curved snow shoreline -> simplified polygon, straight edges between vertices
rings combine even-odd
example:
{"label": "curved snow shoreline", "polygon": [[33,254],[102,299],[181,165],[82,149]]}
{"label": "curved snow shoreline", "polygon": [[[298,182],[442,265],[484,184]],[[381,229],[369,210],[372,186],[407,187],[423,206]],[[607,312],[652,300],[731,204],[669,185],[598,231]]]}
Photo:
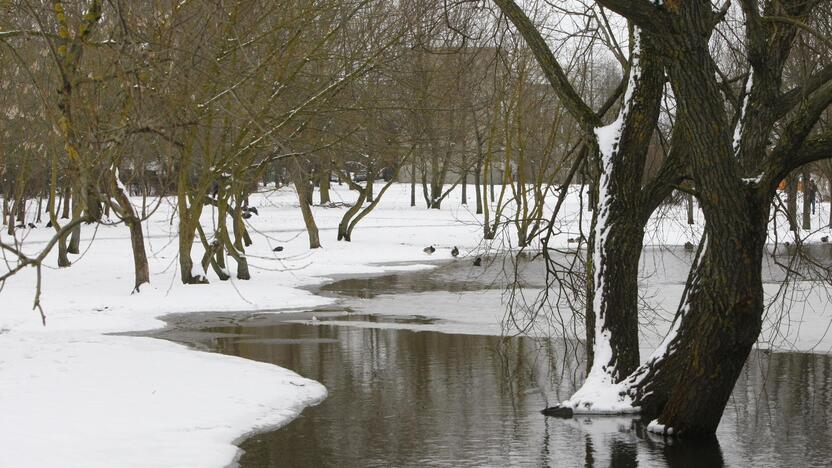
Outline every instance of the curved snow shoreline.
{"label": "curved snow shoreline", "polygon": [[[47,327],[42,326],[38,314],[31,309],[35,282],[34,271],[25,270],[8,281],[0,292],[0,466],[28,467],[167,466],[225,466],[239,454],[235,443],[253,432],[285,424],[307,406],[325,398],[324,386],[276,366],[193,349],[160,339],[109,334],[162,328],[166,324],[157,317],[173,313],[193,313],[198,311],[275,312],[320,306],[333,301],[303,288],[326,282],[332,275],[364,275],[428,267],[424,265],[378,264],[382,262],[408,262],[450,258],[450,248],[456,244],[466,256],[480,244],[481,228],[471,209],[452,205],[440,211],[409,207],[408,185],[393,185],[374,213],[366,218],[351,243],[335,242],[334,236],[323,238],[324,248],[309,252],[295,195],[290,191],[252,195],[251,201],[261,214],[249,220],[255,243],[248,251],[252,281],[213,281],[210,285],[186,286],[178,282],[176,224],[171,224],[172,206],[165,203],[144,226],[153,285],[145,285],[140,294],[131,295],[133,267],[127,230],[122,226],[83,226],[81,255],[70,258],[76,263],[69,269],[44,269],[42,302],[47,314]],[[54,233],[51,229],[22,230],[24,251],[34,251]],[[315,207],[315,216],[322,231],[337,225],[344,210]],[[688,237],[674,217],[659,237],[668,243]],[[334,200],[352,200],[354,193],[335,187]],[[438,251],[428,258],[421,248],[434,244]],[[568,204],[573,213],[580,209],[576,194]],[[214,220],[206,212],[202,222],[209,227]],[[198,260],[202,252],[197,244],[191,256]],[[278,244],[286,249],[279,255],[271,251]],[[55,265],[54,252],[48,264]]]}

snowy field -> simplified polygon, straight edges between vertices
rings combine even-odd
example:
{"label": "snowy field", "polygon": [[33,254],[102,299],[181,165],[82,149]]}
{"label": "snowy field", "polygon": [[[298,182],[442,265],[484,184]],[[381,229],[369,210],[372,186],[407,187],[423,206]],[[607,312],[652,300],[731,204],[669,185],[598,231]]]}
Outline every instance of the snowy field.
{"label": "snowy field", "polygon": [[[260,213],[248,220],[254,245],[248,249],[252,281],[220,281],[209,272],[210,284],[185,286],[179,282],[175,217],[170,200],[162,200],[161,206],[144,225],[152,280],[139,294],[131,294],[133,265],[126,226],[84,226],[80,255],[72,256],[73,267],[59,270],[52,254],[43,275],[43,305],[47,318],[46,327],[32,307],[35,273],[27,270],[9,280],[0,295],[0,466],[51,466],[74,467],[113,466],[223,466],[234,460],[238,450],[233,442],[249,432],[286,424],[307,406],[325,399],[326,390],[319,384],[272,365],[192,350],[166,341],[112,333],[154,329],[164,325],[157,317],[172,312],[235,311],[275,311],[322,306],[330,300],[300,288],[322,283],[336,275],[377,274],[389,271],[429,268],[434,260],[450,258],[450,248],[457,245],[464,256],[515,245],[512,228],[489,244],[482,243],[481,216],[473,214],[473,190],[469,190],[470,208],[459,204],[459,188],[443,204],[443,210],[426,210],[420,196],[414,209],[409,206],[409,184],[396,184],[390,188],[376,210],[359,224],[350,243],[336,242],[336,226],[346,208],[314,208],[324,247],[310,252],[295,194],[287,190],[256,194],[250,200]],[[698,240],[701,223],[688,227],[683,205],[657,213],[648,229],[648,245],[679,245]],[[557,244],[565,246],[578,233],[579,205],[576,193],[567,200]],[[36,253],[54,232],[42,227],[16,232],[25,252]],[[332,200],[352,202],[356,194],[336,185]],[[822,205],[813,226],[828,225],[828,204]],[[809,234],[809,241],[816,242],[831,231],[825,227]],[[202,221],[208,232],[215,221],[207,208]],[[430,257],[421,251],[427,245],[435,245],[438,251]],[[784,222],[777,222],[781,241],[788,235]],[[197,244],[191,256],[198,263],[203,251]],[[272,251],[276,245],[285,247],[279,254]],[[15,242],[2,232],[3,242]]]}

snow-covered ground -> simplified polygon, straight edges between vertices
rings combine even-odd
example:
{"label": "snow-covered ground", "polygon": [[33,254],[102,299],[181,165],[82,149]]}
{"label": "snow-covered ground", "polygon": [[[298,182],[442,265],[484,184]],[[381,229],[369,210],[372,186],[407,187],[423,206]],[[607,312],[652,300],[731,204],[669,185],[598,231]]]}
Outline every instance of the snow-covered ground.
{"label": "snow-covered ground", "polygon": [[[252,195],[251,202],[260,212],[248,221],[255,244],[248,250],[252,281],[218,281],[209,271],[209,285],[186,286],[179,283],[175,219],[169,199],[144,223],[152,283],[132,295],[132,262],[127,229],[123,226],[84,226],[80,256],[71,256],[74,266],[57,270],[54,252],[43,272],[43,306],[48,319],[45,327],[32,307],[36,274],[28,269],[8,281],[0,293],[0,466],[222,466],[232,461],[238,450],[232,442],[251,431],[287,423],[306,406],[318,402],[327,395],[322,385],[275,366],[189,349],[166,341],[111,333],[152,329],[164,325],[157,317],[172,312],[233,311],[273,311],[320,306],[330,301],[300,287],[323,283],[336,274],[374,274],[395,270],[429,268],[432,260],[450,258],[450,247],[458,245],[464,255],[515,245],[511,228],[488,246],[481,241],[481,217],[459,202],[458,187],[439,211],[409,206],[409,184],[391,186],[376,210],[355,229],[352,243],[336,242],[336,226],[346,208],[314,208],[324,248],[310,251],[294,192],[283,190]],[[656,214],[648,231],[648,244],[680,244],[697,241],[701,224],[687,226],[683,206]],[[565,204],[558,244],[566,246],[568,238],[577,236],[578,200],[574,193]],[[54,231],[42,227],[17,231],[25,252],[37,252]],[[333,200],[351,202],[356,196],[344,187],[334,187]],[[823,205],[814,223],[828,220],[828,205]],[[215,221],[209,210],[202,218],[208,232]],[[813,242],[830,232],[826,227],[810,235]],[[430,257],[421,251],[427,245],[435,245],[438,251]],[[203,251],[196,245],[192,257],[198,262]],[[278,245],[285,248],[278,254],[271,250]],[[4,232],[3,242],[13,242]]]}

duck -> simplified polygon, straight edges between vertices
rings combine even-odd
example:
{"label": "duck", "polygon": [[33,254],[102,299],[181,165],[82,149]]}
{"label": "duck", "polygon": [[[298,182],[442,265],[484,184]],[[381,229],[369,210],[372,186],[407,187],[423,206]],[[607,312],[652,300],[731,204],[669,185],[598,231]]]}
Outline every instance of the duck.
{"label": "duck", "polygon": [[454,246],[451,252],[452,257],[458,257],[459,253],[457,246]]}
{"label": "duck", "polygon": [[473,265],[478,267],[481,266],[482,259],[480,258],[482,257],[478,257],[474,260]]}
{"label": "duck", "polygon": [[432,245],[423,249],[423,252],[427,253],[428,255],[433,254],[436,250],[434,246]]}

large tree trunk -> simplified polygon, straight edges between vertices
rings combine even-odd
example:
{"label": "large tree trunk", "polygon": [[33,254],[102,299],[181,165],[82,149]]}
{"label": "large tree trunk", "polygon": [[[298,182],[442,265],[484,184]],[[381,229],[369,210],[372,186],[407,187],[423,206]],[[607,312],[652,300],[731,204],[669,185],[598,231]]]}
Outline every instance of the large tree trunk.
{"label": "large tree trunk", "polygon": [[757,215],[754,223],[744,224],[740,222],[725,226],[708,225],[707,244],[702,255],[702,260],[696,268],[687,298],[677,325],[660,350],[667,349],[666,354],[657,356],[655,362],[645,368],[644,375],[637,378],[636,403],[647,418],[655,419],[657,430],[694,436],[714,434],[739,374],[761,330],[763,304],[762,271],[762,254],[765,243],[768,209]]}
{"label": "large tree trunk", "polygon": [[700,204],[706,220],[706,243],[689,290],[681,316],[647,368],[654,370],[641,377],[636,404],[640,406],[647,417],[658,416],[650,426],[652,431],[693,436],[712,435],[715,431],[732,390],[747,357],[759,334],[763,309],[763,293],[761,277],[762,254],[766,236],[770,199],[761,195],[761,189],[743,180],[742,163],[749,149],[733,143],[732,133],[746,135],[734,130],[726,115],[706,34],[701,34],[702,19],[713,14],[709,4],[683,3],[675,27],[693,31],[678,38],[679,42],[662,46],[675,51],[666,68],[678,103],[676,131],[684,135],[692,173],[696,181]]}

